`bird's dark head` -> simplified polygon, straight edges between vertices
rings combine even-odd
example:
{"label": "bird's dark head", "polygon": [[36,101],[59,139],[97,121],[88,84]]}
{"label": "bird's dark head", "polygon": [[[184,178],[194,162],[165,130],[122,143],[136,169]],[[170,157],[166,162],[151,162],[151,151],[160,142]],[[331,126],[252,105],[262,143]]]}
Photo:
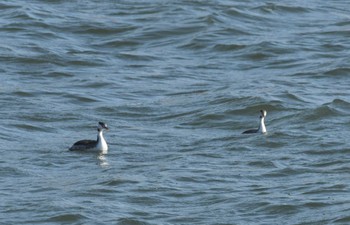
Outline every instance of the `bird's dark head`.
{"label": "bird's dark head", "polygon": [[260,118],[265,118],[267,114],[267,111],[265,110],[260,110],[261,116],[260,114]]}
{"label": "bird's dark head", "polygon": [[98,124],[98,129],[99,131],[104,130],[109,130],[109,129],[106,123],[100,122]]}

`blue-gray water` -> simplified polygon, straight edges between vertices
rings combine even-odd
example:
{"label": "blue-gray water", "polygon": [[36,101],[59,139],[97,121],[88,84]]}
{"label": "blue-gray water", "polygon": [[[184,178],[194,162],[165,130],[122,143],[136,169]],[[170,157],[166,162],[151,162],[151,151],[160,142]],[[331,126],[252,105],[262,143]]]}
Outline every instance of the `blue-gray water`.
{"label": "blue-gray water", "polygon": [[[212,0],[208,1],[163,0],[149,1],[96,1],[33,0],[29,1],[0,1],[0,30],[0,122],[0,224],[121,224],[126,225],[149,224],[296,224],[350,224],[350,61],[350,2],[345,0],[245,1]],[[105,135],[110,147],[108,154],[71,152],[67,150],[76,140],[96,138],[97,121],[105,121],[111,129]],[[258,127],[259,109],[267,109],[267,135],[241,135],[242,131]]]}

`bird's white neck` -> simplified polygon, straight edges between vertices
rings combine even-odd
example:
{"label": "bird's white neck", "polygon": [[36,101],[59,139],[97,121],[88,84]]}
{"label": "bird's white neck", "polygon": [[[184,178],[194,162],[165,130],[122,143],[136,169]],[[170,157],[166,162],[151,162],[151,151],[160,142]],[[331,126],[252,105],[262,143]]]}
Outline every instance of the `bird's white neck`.
{"label": "bird's white neck", "polygon": [[264,121],[265,117],[261,117],[260,120],[259,131],[262,133],[266,133],[267,131]]}
{"label": "bird's white neck", "polygon": [[103,154],[106,154],[108,150],[108,146],[106,141],[103,136],[103,130],[99,130],[98,133],[97,141],[98,140],[97,146],[97,150],[102,151]]}

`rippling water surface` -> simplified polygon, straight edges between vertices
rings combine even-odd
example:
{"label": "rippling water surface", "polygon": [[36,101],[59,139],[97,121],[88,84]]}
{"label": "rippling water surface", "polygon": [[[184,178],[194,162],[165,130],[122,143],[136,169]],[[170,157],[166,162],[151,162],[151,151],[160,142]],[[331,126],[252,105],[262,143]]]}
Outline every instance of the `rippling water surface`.
{"label": "rippling water surface", "polygon": [[[228,1],[223,0],[211,1],[92,1],[34,0],[30,1],[0,1],[0,100],[1,104],[0,215],[1,224],[269,224],[350,224],[350,91],[350,8],[349,1],[342,0],[326,1],[317,0],[303,1]],[[105,121],[111,129],[105,135],[110,147],[108,154],[71,152],[67,149],[77,140],[96,137],[95,127],[98,121]],[[259,109],[267,109],[267,135],[241,135],[243,130],[258,127]]]}

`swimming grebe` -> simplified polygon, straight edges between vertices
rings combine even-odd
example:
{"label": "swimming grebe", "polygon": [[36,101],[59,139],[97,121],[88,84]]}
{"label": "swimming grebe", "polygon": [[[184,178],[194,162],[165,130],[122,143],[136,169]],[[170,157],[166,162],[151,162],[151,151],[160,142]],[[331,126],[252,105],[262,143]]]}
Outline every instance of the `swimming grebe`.
{"label": "swimming grebe", "polygon": [[259,128],[257,129],[253,129],[245,131],[242,133],[245,134],[260,133],[260,132],[264,134],[264,133],[268,132],[267,131],[264,121],[267,114],[267,111],[265,110],[260,110],[261,115],[260,116],[260,121]]}
{"label": "swimming grebe", "polygon": [[74,151],[93,150],[101,151],[103,152],[107,152],[108,150],[108,146],[106,141],[103,136],[103,130],[109,130],[109,129],[105,123],[101,122],[98,123],[97,132],[98,130],[97,140],[81,140],[73,144],[71,148],[68,150]]}

